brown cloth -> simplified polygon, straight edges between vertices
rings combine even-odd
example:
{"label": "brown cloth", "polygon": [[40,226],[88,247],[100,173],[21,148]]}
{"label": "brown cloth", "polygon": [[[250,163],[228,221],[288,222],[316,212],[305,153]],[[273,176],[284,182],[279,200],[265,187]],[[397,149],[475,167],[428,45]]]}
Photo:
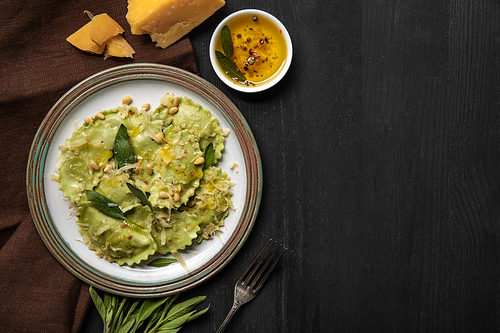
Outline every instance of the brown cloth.
{"label": "brown cloth", "polygon": [[[87,286],[65,269],[50,253],[38,234],[29,211],[26,192],[26,169],[30,146],[39,125],[50,108],[69,89],[83,79],[102,70],[123,64],[148,62],[171,65],[199,74],[190,39],[186,37],[166,49],[157,48],[148,36],[133,36],[125,17],[127,10],[127,0],[97,1],[93,0],[73,1],[48,0],[36,1],[19,1],[7,0],[1,2],[0,9],[0,126],[1,160],[3,176],[0,206],[0,332],[79,332],[91,302]],[[107,13],[125,29],[124,37],[136,51],[133,59],[112,58],[104,60],[103,56],[84,53],[67,42],[66,38],[90,20],[83,10],[88,10],[94,14]]]}

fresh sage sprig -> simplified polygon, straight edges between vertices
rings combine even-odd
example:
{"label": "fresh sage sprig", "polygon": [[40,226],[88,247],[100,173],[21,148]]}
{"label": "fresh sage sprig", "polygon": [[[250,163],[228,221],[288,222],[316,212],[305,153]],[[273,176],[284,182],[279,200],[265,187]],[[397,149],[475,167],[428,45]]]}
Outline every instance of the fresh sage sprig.
{"label": "fresh sage sprig", "polygon": [[222,28],[221,33],[221,42],[224,53],[229,60],[232,57],[233,53],[233,44],[229,27],[226,25]]}
{"label": "fresh sage sprig", "polygon": [[123,212],[117,204],[110,199],[103,195],[99,193],[92,190],[86,190],[87,196],[92,203],[98,210],[107,215],[114,218],[125,220],[125,216]]}
{"label": "fresh sage sprig", "polygon": [[204,170],[209,167],[212,163],[214,156],[214,150],[213,145],[211,142],[205,149],[204,156],[204,160],[205,160],[204,164],[203,169]]}
{"label": "fresh sage sprig", "polygon": [[216,57],[219,63],[222,68],[232,79],[244,82],[246,81],[246,78],[231,59],[233,52],[233,43],[229,27],[226,24],[221,31],[221,42],[224,53],[216,50]]}
{"label": "fresh sage sprig", "polygon": [[171,333],[178,332],[184,324],[198,318],[208,311],[209,307],[197,312],[194,308],[207,298],[204,296],[199,296],[180,303],[174,304],[180,294],[177,294],[163,298],[142,299],[138,299],[116,296],[105,292],[103,300],[94,288],[90,287],[89,292],[98,312],[103,320],[103,333],[132,333],[140,331],[146,333]]}
{"label": "fresh sage sprig", "polygon": [[148,263],[148,266],[159,267],[164,267],[171,264],[172,263],[177,262],[177,260],[172,258],[158,258]]}
{"label": "fresh sage sprig", "polygon": [[115,159],[117,163],[119,168],[135,163],[135,158],[133,148],[130,141],[127,129],[122,123],[117,132],[115,139],[113,151]]}
{"label": "fresh sage sprig", "polygon": [[143,191],[132,184],[127,182],[126,184],[130,191],[140,200],[141,204],[147,206],[153,211],[153,209],[152,205],[148,199]]}
{"label": "fresh sage sprig", "polygon": [[232,61],[219,51],[215,51],[216,53],[216,57],[223,70],[229,75],[232,79],[240,81],[246,81],[246,78]]}

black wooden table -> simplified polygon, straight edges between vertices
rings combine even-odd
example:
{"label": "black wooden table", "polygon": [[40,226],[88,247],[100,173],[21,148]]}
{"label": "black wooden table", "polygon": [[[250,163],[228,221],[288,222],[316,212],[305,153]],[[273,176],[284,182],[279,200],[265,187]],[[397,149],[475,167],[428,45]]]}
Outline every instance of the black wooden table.
{"label": "black wooden table", "polygon": [[[261,153],[264,176],[263,198],[257,221],[248,239],[236,257],[218,274],[202,285],[184,293],[183,298],[206,295],[211,308],[205,316],[185,326],[183,332],[215,332],[232,305],[234,282],[268,238],[281,240],[289,249],[257,298],[240,309],[226,330],[230,332],[488,332],[500,330],[499,248],[500,240],[499,170],[500,52],[500,3],[496,0],[433,0],[365,1],[353,0],[275,1],[229,0],[225,7],[190,33],[199,65],[200,75],[222,90],[242,112],[253,131]],[[246,94],[233,91],[220,82],[210,65],[208,51],[210,37],[217,24],[228,14],[243,8],[263,9],[278,17],[290,32],[294,46],[292,66],[283,82],[264,93]],[[101,325],[94,309],[89,316],[84,332],[100,331]]]}

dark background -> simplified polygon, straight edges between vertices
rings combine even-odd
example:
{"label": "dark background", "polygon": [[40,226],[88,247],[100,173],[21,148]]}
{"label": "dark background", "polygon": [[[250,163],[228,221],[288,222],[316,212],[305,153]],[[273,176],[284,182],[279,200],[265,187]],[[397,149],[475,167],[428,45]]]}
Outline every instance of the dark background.
{"label": "dark background", "polygon": [[[182,294],[181,300],[205,294],[211,309],[205,316],[184,326],[183,332],[214,332],[231,307],[235,281],[268,238],[281,240],[289,249],[271,276],[261,294],[239,310],[227,328],[232,332],[499,332],[499,244],[500,238],[499,207],[499,93],[500,1],[448,0],[357,1],[353,0],[277,1],[227,0],[227,5],[189,34],[196,53],[200,75],[222,90],[242,112],[253,131],[261,153],[264,177],[262,203],[256,223],[248,239],[236,257],[218,274],[202,285]],[[291,35],[294,46],[292,65],[283,81],[269,91],[256,94],[244,94],[232,90],[219,81],[210,65],[208,49],[211,35],[218,23],[230,13],[243,8],[265,9],[282,21]],[[98,332],[102,327],[93,307],[83,332]]]}

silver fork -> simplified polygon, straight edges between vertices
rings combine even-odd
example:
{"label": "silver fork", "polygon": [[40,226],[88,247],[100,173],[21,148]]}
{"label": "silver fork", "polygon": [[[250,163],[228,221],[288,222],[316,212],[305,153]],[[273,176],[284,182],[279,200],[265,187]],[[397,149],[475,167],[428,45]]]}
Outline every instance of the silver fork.
{"label": "silver fork", "polygon": [[239,307],[256,297],[261,290],[264,283],[283,254],[288,249],[284,249],[275,241],[269,246],[272,240],[269,240],[259,253],[253,260],[241,276],[236,283],[234,291],[234,301],[230,311],[216,333],[222,333]]}

